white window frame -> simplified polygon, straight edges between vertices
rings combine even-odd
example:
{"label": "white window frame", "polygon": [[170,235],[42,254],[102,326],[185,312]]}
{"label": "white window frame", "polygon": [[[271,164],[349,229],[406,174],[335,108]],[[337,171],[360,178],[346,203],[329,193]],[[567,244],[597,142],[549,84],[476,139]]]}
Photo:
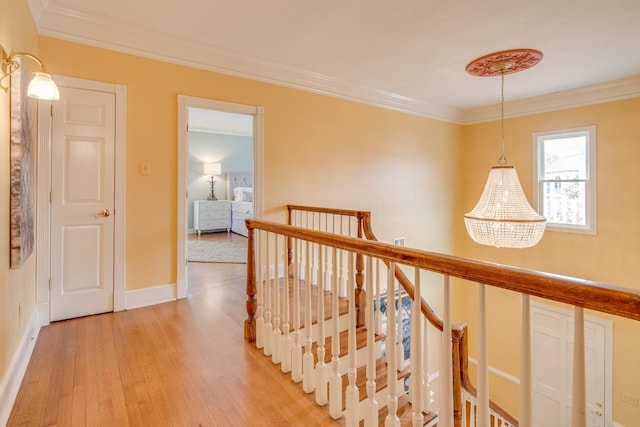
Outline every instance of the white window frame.
{"label": "white window frame", "polygon": [[544,193],[543,188],[542,170],[544,162],[543,142],[549,139],[556,139],[580,136],[587,136],[587,168],[586,179],[582,180],[585,184],[585,225],[562,224],[547,222],[546,230],[553,231],[579,233],[597,235],[596,216],[596,126],[585,126],[585,127],[539,132],[533,132],[533,192],[534,208],[542,215]]}

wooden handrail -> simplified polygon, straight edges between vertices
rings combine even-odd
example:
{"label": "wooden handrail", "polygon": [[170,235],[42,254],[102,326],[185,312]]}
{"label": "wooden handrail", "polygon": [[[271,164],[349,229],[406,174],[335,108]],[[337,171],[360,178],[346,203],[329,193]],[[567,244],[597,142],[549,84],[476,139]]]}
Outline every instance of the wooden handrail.
{"label": "wooden handrail", "polygon": [[434,272],[516,292],[536,296],[555,301],[640,321],[640,290],[560,275],[524,269],[500,264],[474,260],[388,244],[295,227],[265,220],[246,219],[248,228],[255,228],[345,250],[351,251],[397,263],[417,267]]}

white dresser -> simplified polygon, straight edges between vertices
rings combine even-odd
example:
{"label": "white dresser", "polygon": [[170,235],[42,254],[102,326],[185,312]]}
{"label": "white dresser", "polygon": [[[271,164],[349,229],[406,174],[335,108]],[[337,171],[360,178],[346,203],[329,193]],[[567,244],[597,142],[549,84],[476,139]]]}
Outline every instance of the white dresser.
{"label": "white dresser", "polygon": [[231,202],[227,200],[207,201],[209,200],[200,200],[194,201],[193,220],[193,227],[199,235],[202,231],[215,231],[224,230],[229,231],[231,227]]}

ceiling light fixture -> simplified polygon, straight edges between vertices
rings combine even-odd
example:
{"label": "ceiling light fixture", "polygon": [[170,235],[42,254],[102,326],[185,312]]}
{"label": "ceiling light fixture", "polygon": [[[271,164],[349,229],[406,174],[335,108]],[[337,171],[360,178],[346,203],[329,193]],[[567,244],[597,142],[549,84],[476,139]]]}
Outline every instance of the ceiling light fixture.
{"label": "ceiling light fixture", "polygon": [[481,197],[474,209],[464,215],[465,224],[470,237],[478,243],[497,247],[524,248],[534,246],[540,241],[546,226],[546,219],[535,211],[528,202],[521,186],[514,166],[508,166],[505,154],[504,131],[504,75],[525,70],[537,64],[542,58],[542,52],[531,49],[516,49],[497,52],[472,60],[466,67],[466,71],[473,76],[488,77],[501,76],[501,155],[496,166],[492,167]]}
{"label": "ceiling light fixture", "polygon": [[14,59],[18,57],[24,57],[29,58],[38,64],[39,70],[33,73],[34,77],[29,84],[27,90],[27,95],[33,98],[47,100],[59,100],[59,90],[49,74],[45,72],[45,67],[41,60],[32,54],[25,52],[17,52],[7,55],[3,47],[0,47],[2,74],[0,78],[0,88],[7,92],[10,86],[1,85],[3,80],[19,69],[20,63]]}

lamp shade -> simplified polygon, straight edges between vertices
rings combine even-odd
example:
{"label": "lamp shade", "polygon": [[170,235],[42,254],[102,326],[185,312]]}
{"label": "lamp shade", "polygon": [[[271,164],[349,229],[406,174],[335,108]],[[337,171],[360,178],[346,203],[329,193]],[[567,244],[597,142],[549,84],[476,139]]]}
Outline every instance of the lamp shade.
{"label": "lamp shade", "polygon": [[535,211],[529,204],[521,187],[515,168],[511,166],[495,166],[491,170],[483,192],[479,201],[473,210],[464,215],[465,224],[468,232],[472,239],[478,243],[497,247],[520,248],[525,248],[533,246],[539,242],[544,232],[546,225],[546,219]]}
{"label": "lamp shade", "polygon": [[28,96],[33,98],[47,100],[59,100],[59,90],[49,74],[42,72],[33,72],[34,76],[28,86],[27,93]]}
{"label": "lamp shade", "polygon": [[204,163],[204,174],[207,175],[220,175],[222,170],[221,167],[221,163]]}

